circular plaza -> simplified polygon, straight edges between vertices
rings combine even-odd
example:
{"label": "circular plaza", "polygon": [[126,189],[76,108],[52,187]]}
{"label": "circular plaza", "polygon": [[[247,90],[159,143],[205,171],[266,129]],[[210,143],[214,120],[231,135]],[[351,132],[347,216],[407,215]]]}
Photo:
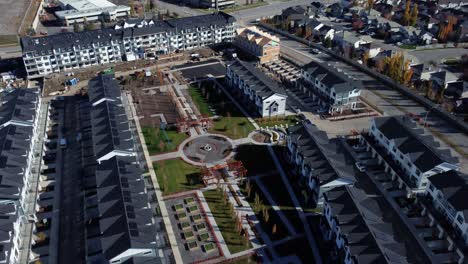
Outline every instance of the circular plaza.
{"label": "circular plaza", "polygon": [[231,158],[234,154],[233,150],[234,146],[232,140],[225,136],[216,134],[207,134],[188,139],[181,144],[182,159],[191,164],[198,166],[204,166],[208,164],[217,164],[222,163]]}

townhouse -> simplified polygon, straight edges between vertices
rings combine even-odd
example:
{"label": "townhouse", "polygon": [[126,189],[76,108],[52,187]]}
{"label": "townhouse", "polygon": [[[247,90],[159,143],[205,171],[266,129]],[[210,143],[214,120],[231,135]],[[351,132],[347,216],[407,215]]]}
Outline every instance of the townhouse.
{"label": "townhouse", "polygon": [[349,158],[343,152],[342,146],[338,139],[329,139],[324,131],[320,130],[309,121],[303,121],[302,123],[288,128],[286,140],[287,143],[286,154],[287,159],[290,165],[291,172],[298,176],[301,183],[307,187],[310,204],[320,206],[323,204],[323,193],[338,187],[351,184],[355,182],[355,170]]}
{"label": "townhouse", "polygon": [[452,170],[453,171],[444,172],[433,176],[428,179],[429,183],[426,189],[427,196],[434,207],[441,215],[454,229],[456,234],[466,246],[468,243],[468,206],[466,203],[466,197],[468,197],[468,175]]}
{"label": "townhouse", "polygon": [[379,164],[384,164],[386,172],[392,174],[392,179],[398,183],[399,188],[405,190],[408,196],[419,193],[424,193],[428,183],[428,178],[437,174],[453,170],[458,170],[457,160],[451,157],[449,150],[438,149],[439,145],[432,136],[425,135],[423,129],[419,129],[413,121],[407,116],[376,117],[370,121],[370,128],[368,133],[364,133],[361,138],[366,145],[368,151],[372,151],[372,158],[378,158]]}
{"label": "townhouse", "polygon": [[61,72],[73,69],[78,69],[91,66],[119,62],[123,60],[130,61],[160,54],[165,54],[183,50],[189,50],[225,42],[231,42],[235,36],[235,18],[221,12],[211,14],[160,21],[153,21],[144,25],[137,25],[127,24],[126,26],[113,29],[106,29],[73,33],[63,33],[42,37],[21,37],[21,44],[24,63],[29,79],[45,76],[52,73]]}
{"label": "townhouse", "polygon": [[25,224],[29,221],[29,216],[25,214],[28,204],[28,194],[33,191],[31,176],[34,172],[33,167],[33,160],[35,145],[37,143],[39,135],[37,122],[40,111],[40,98],[38,89],[21,89],[7,90],[0,94],[0,140],[0,213],[1,217],[0,232],[1,237],[0,242],[1,253],[0,256],[0,263],[19,263],[20,248],[30,241],[23,241],[25,234],[20,233]]}
{"label": "townhouse", "polygon": [[86,207],[84,213],[86,225],[87,262],[96,263],[108,262],[113,263],[122,263],[132,260],[158,261],[155,225],[149,195],[142,176],[143,172],[136,156],[136,150],[134,139],[128,123],[128,118],[122,101],[118,84],[112,75],[101,75],[90,81],[88,90],[90,106],[91,134],[96,162],[94,173],[85,178],[85,187]]}
{"label": "townhouse", "polygon": [[321,218],[320,227],[323,241],[333,244],[331,259],[337,263],[355,264],[380,263],[435,263],[418,244],[416,240],[417,234],[411,231],[399,217],[398,212],[394,210],[385,198],[374,185],[363,179],[354,185],[340,186],[324,193],[323,217]]}
{"label": "townhouse", "polygon": [[280,53],[280,40],[279,38],[261,30],[254,26],[250,27],[241,28],[237,29],[237,35],[233,43],[242,50],[258,59],[261,64],[269,62],[278,60]]}
{"label": "townhouse", "polygon": [[361,90],[361,85],[360,81],[354,80],[330,66],[320,63],[314,61],[304,66],[301,70],[301,79],[297,82],[299,87],[303,93],[310,97],[315,101],[319,103],[323,110],[331,114],[340,113],[348,109],[356,109]]}
{"label": "townhouse", "polygon": [[284,87],[272,80],[251,63],[237,59],[237,60],[227,64],[226,73],[226,81],[233,94],[241,98],[249,107],[254,113],[262,117],[266,117],[284,115],[286,114],[286,110],[287,96]]}

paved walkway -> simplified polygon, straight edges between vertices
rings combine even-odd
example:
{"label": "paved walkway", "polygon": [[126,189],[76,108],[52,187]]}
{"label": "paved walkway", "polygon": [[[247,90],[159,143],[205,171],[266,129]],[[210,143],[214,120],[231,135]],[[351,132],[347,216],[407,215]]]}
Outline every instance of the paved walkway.
{"label": "paved walkway", "polygon": [[171,159],[180,158],[182,155],[180,151],[177,151],[173,152],[166,153],[150,156],[150,158],[151,162],[155,162],[165,160]]}
{"label": "paved walkway", "polygon": [[133,102],[132,98],[130,94],[127,96],[132,113],[137,131],[140,139],[143,152],[148,168],[154,188],[154,189],[160,210],[161,216],[164,222],[165,228],[171,249],[176,263],[183,263],[182,259],[181,254],[178,247],[176,238],[170,222],[169,214],[167,210],[166,206],[163,200],[162,194],[151,160],[141,128]]}
{"label": "paved walkway", "polygon": [[282,210],[281,210],[264,185],[261,180],[258,180],[258,178],[255,178],[257,185],[261,190],[266,197],[271,206],[276,212],[286,226],[290,235],[296,235],[297,233],[293,226],[287,218]]}
{"label": "paved walkway", "polygon": [[237,147],[237,145],[241,145],[246,144],[253,143],[251,139],[252,138],[247,137],[246,138],[242,138],[233,140],[233,142]]}

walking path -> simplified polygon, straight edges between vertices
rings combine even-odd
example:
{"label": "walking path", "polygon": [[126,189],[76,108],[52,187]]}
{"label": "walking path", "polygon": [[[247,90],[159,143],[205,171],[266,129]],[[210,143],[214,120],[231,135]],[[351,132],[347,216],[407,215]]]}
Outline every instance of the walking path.
{"label": "walking path", "polygon": [[129,93],[127,97],[131,109],[138,135],[140,139],[143,152],[148,168],[154,188],[154,189],[160,210],[161,216],[162,217],[169,242],[176,263],[183,263],[182,259],[181,254],[178,247],[176,238],[170,222],[169,214],[166,207],[165,203],[163,201],[162,193],[156,176],[146,144],[137,115],[136,110],[134,107],[133,100]]}
{"label": "walking path", "polygon": [[266,197],[269,203],[273,209],[274,209],[286,226],[290,235],[296,235],[297,233],[293,226],[284,214],[282,210],[281,210],[264,185],[261,180],[258,180],[258,178],[253,179],[256,181],[257,185],[261,190]]}
{"label": "walking path", "polygon": [[155,162],[165,160],[171,159],[180,158],[182,155],[181,151],[178,150],[178,151],[166,153],[161,154],[157,155],[150,156],[150,158],[151,162]]}

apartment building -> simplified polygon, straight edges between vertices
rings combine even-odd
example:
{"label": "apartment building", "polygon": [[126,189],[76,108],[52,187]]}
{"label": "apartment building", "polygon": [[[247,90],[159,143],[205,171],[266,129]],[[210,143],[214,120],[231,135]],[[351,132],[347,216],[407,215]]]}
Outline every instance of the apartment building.
{"label": "apartment building", "polygon": [[453,228],[456,234],[466,246],[468,243],[468,206],[465,199],[468,197],[468,175],[451,170],[452,171],[445,172],[429,177],[429,183],[426,189],[427,197],[429,197],[432,202],[433,206],[441,215]]}
{"label": "apartment building", "polygon": [[261,30],[254,26],[237,29],[237,36],[233,43],[242,50],[256,58],[262,64],[269,62],[278,60],[280,53],[280,40],[279,38]]}
{"label": "apartment building", "polygon": [[160,21],[136,25],[129,24],[125,27],[119,27],[115,29],[106,29],[73,33],[63,33],[37,38],[25,37],[21,38],[21,43],[24,63],[29,79],[45,76],[54,73],[123,61],[130,61],[138,59],[142,59],[159,54],[166,54],[182,50],[189,50],[225,42],[231,42],[235,36],[235,18],[227,14],[220,12],[211,14]]}
{"label": "apartment building", "polygon": [[227,64],[226,73],[226,81],[232,92],[243,100],[254,113],[262,117],[266,117],[284,115],[286,114],[286,108],[287,96],[284,88],[278,83],[272,80],[251,63],[237,59],[234,61]]}
{"label": "apartment building", "polygon": [[5,91],[0,94],[0,182],[0,236],[1,234],[0,245],[1,250],[0,257],[0,263],[19,263],[19,251],[23,244],[29,241],[23,241],[25,234],[21,234],[22,227],[29,221],[28,217],[25,213],[27,205],[27,195],[31,192],[32,184],[30,178],[32,173],[34,149],[36,143],[39,136],[37,122],[40,109],[40,98],[38,89],[24,89],[21,88]]}
{"label": "apartment building", "polygon": [[372,150],[373,157],[377,157],[380,163],[385,163],[387,171],[391,172],[393,177],[398,183],[401,188],[407,190],[408,194],[415,193],[423,193],[428,183],[428,178],[437,174],[453,170],[458,170],[457,160],[450,156],[449,150],[442,150],[437,147],[441,146],[436,142],[432,136],[424,134],[424,130],[418,128],[416,124],[407,116],[376,117],[370,121],[370,129],[368,134],[364,134],[363,138],[367,145],[368,150]]}
{"label": "apartment building", "polygon": [[332,68],[331,66],[316,62],[311,62],[303,67],[301,70],[301,78],[297,83],[300,90],[306,95],[321,105],[323,111],[326,111],[331,114],[344,112],[344,110],[357,108],[362,84],[359,81],[352,79],[336,69]]}
{"label": "apartment building", "polygon": [[287,145],[286,155],[292,172],[297,175],[308,188],[309,194],[309,201],[311,204],[321,206],[323,202],[323,193],[338,187],[351,184],[355,182],[355,170],[350,159],[343,152],[342,146],[338,139],[329,139],[324,131],[320,130],[309,121],[303,121],[303,123],[287,128],[287,135],[286,139]]}
{"label": "apartment building", "polygon": [[68,26],[73,25],[77,23],[92,22],[103,20],[104,21],[113,21],[127,17],[130,15],[130,7],[122,5],[116,5],[106,0],[59,0],[58,3],[62,10],[54,12],[55,14],[62,24]]}

